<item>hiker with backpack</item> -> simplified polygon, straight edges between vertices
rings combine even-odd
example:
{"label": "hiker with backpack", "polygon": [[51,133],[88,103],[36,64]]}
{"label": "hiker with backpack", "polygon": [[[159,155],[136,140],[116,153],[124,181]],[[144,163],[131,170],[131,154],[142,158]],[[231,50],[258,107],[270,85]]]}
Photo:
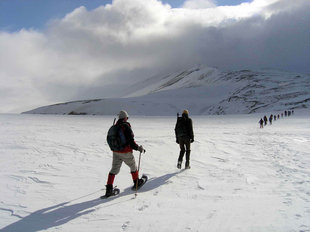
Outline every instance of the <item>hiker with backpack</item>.
{"label": "hiker with backpack", "polygon": [[259,120],[260,128],[263,128],[264,122],[262,118]]}
{"label": "hiker with backpack", "polygon": [[191,143],[194,142],[194,136],[192,122],[191,118],[189,118],[189,114],[188,110],[184,110],[181,117],[178,116],[176,125],[175,127],[176,143],[178,143],[180,147],[180,151],[178,160],[177,164],[177,168],[181,169],[183,158],[185,153],[186,153],[186,157],[185,168],[188,169],[190,168],[190,161]]}
{"label": "hiker with backpack", "polygon": [[145,180],[141,178],[139,180],[139,175],[136,163],[133,154],[133,150],[137,150],[141,153],[145,151],[142,145],[139,146],[135,141],[133,132],[130,123],[126,120],[128,120],[128,113],[123,110],[118,114],[119,118],[115,125],[112,126],[108,132],[107,141],[110,147],[113,152],[113,156],[112,167],[109,173],[106,188],[106,192],[105,197],[110,197],[113,193],[113,184],[115,176],[119,173],[121,166],[123,162],[130,167],[132,177],[134,184],[134,186],[138,188],[140,186],[144,184]]}
{"label": "hiker with backpack", "polygon": [[268,120],[266,114],[263,119],[264,119],[264,124],[266,127]]}
{"label": "hiker with backpack", "polygon": [[272,125],[273,117],[272,113],[269,118],[269,122],[271,126]]}

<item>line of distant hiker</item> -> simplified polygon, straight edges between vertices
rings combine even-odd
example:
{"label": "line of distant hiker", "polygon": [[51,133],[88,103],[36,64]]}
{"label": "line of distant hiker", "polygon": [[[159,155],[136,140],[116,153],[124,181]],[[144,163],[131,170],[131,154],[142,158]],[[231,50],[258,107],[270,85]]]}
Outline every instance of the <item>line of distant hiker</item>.
{"label": "line of distant hiker", "polygon": [[[294,110],[291,111],[284,111],[284,113],[282,112],[283,113],[275,115],[271,114],[269,117],[269,124],[272,125],[272,122],[278,120],[276,119],[280,119],[280,114],[283,119],[283,116],[287,117],[292,115],[293,113],[294,115]],[[268,124],[268,119],[266,115],[264,117],[259,120],[260,128],[262,128]]]}

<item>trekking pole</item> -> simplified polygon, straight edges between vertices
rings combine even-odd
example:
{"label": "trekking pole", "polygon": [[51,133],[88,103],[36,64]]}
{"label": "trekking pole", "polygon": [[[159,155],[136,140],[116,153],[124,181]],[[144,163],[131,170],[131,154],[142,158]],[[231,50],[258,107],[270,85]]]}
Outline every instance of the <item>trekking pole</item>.
{"label": "trekking pole", "polygon": [[[138,175],[139,173],[140,166],[141,156],[141,150],[139,156],[138,169]],[[139,179],[139,175],[138,178],[136,182],[136,189],[135,196],[137,196],[138,185]]]}

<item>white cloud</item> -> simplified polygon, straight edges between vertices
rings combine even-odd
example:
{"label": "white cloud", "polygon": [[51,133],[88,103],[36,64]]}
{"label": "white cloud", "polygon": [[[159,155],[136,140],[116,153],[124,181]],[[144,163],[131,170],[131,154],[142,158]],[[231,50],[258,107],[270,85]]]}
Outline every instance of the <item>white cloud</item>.
{"label": "white cloud", "polygon": [[[199,63],[203,63],[222,68],[257,68],[266,67],[309,72],[310,48],[309,43],[310,33],[309,26],[310,18],[309,14],[310,4],[308,0],[256,0],[236,6],[208,7],[204,5],[188,8],[172,8],[156,0],[115,0],[112,4],[100,7],[92,11],[88,11],[83,7],[78,8],[60,20],[52,22],[44,32],[23,30],[14,33],[0,32],[0,83],[2,112],[24,110],[49,103],[79,99],[109,96],[114,92],[108,87],[117,81],[126,84],[132,78],[149,77],[159,72],[166,72]],[[204,3],[212,5],[212,1],[203,1]]]}
{"label": "white cloud", "polygon": [[188,0],[184,2],[183,6],[184,8],[195,9],[212,8],[216,6],[216,3],[214,1],[210,0]]}

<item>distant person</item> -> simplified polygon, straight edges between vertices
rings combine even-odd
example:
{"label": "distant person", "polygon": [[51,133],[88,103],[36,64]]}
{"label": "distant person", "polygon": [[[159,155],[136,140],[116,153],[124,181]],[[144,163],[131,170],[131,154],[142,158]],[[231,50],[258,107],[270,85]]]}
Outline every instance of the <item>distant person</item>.
{"label": "distant person", "polygon": [[284,112],[285,118],[287,115],[287,111]]}
{"label": "distant person", "polygon": [[180,147],[180,151],[177,164],[177,168],[181,169],[183,158],[186,151],[186,157],[185,168],[188,169],[190,168],[190,161],[191,145],[194,141],[194,136],[192,122],[191,118],[189,118],[189,114],[188,110],[184,110],[181,117],[180,118],[178,114],[177,122],[175,127],[176,143],[178,143]]}
{"label": "distant person", "polygon": [[288,111],[288,116],[291,116],[291,111]]}
{"label": "distant person", "polygon": [[264,124],[266,127],[268,120],[266,114],[264,117]]}
{"label": "distant person", "polygon": [[273,115],[271,114],[269,118],[269,122],[271,126],[272,125]]}
{"label": "distant person", "polygon": [[278,116],[274,115],[274,121],[276,121],[277,117]]}
{"label": "distant person", "polygon": [[280,114],[279,115],[278,113],[277,118],[280,119]]}
{"label": "distant person", "polygon": [[283,118],[283,113],[281,113],[281,118]]}
{"label": "distant person", "polygon": [[[139,175],[134,156],[133,155],[133,150],[137,150],[141,152],[145,152],[145,151],[142,145],[137,145],[134,139],[134,135],[130,125],[128,121],[128,113],[122,110],[119,114],[119,118],[115,125],[117,125],[121,131],[122,136],[121,140],[125,143],[122,145],[116,144],[122,142],[108,141],[110,147],[113,152],[113,156],[112,167],[109,173],[106,188],[106,193],[105,197],[110,197],[113,193],[113,184],[115,176],[119,173],[121,166],[123,162],[128,166],[129,166],[134,184],[134,186],[138,185],[139,186],[144,184],[145,180],[141,178],[139,180]],[[122,147],[124,148],[117,148]],[[109,133],[108,136],[109,138]]]}
{"label": "distant person", "polygon": [[260,128],[263,128],[264,122],[262,118],[259,120]]}

